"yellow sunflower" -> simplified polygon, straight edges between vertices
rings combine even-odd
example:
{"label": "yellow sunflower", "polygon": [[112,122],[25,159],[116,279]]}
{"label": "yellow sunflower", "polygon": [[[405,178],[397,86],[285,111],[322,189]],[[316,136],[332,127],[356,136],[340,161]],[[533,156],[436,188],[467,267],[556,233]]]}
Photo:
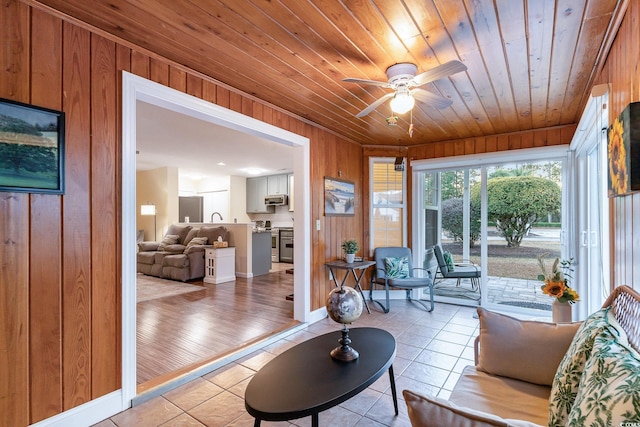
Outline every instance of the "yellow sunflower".
{"label": "yellow sunflower", "polygon": [[626,151],[623,138],[624,130],[622,121],[617,117],[609,132],[609,143],[608,147],[609,167],[609,173],[611,181],[611,187],[615,194],[625,194],[628,190],[628,178],[626,164]]}
{"label": "yellow sunflower", "polygon": [[565,291],[565,281],[555,281],[547,280],[542,288],[543,294],[545,294],[558,298],[563,296]]}
{"label": "yellow sunflower", "polygon": [[568,299],[571,301],[579,301],[579,296],[577,292],[571,288],[567,288],[567,292],[569,295]]}

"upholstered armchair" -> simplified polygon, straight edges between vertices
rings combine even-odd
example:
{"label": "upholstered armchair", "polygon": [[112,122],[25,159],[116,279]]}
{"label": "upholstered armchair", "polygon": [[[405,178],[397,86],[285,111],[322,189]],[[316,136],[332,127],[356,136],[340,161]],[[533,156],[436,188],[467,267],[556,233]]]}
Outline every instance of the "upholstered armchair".
{"label": "upholstered armchair", "polygon": [[[429,271],[425,269],[417,267],[413,268],[411,250],[406,247],[380,247],[375,249],[374,256],[376,263],[370,286],[370,300],[379,305],[386,314],[390,308],[390,303],[389,292],[390,288],[402,289],[406,290],[406,296],[407,300],[419,303],[428,311],[434,310],[433,281]],[[430,297],[430,300],[428,305],[422,300],[410,298],[412,289],[428,288]],[[386,298],[384,304],[373,299],[373,292],[375,285],[384,286]]]}

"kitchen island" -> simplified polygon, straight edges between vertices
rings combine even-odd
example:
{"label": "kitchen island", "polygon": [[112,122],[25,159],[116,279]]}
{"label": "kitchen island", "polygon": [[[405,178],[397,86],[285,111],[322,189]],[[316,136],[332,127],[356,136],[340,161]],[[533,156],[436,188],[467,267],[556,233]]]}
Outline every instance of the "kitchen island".
{"label": "kitchen island", "polygon": [[271,264],[271,233],[268,231],[257,233],[265,236],[268,240],[268,248],[264,251],[256,252],[253,247],[254,243],[254,223],[226,223],[222,222],[208,223],[182,223],[185,225],[190,225],[195,228],[203,226],[224,226],[230,231],[229,246],[235,247],[235,271],[237,277],[246,278],[250,278],[263,273],[257,274],[254,270],[254,265],[263,271],[262,263],[254,264],[254,253],[264,262],[263,256],[267,257],[269,263],[267,269],[267,274]]}
{"label": "kitchen island", "polygon": [[272,266],[271,249],[272,235],[270,230],[253,230],[252,237],[252,268],[253,276],[268,274]]}

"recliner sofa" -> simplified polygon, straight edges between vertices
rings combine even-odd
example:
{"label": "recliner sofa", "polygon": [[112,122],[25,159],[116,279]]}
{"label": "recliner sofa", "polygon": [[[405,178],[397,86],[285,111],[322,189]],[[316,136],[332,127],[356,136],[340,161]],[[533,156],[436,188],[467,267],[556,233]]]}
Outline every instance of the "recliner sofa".
{"label": "recliner sofa", "polygon": [[162,241],[158,242],[147,241],[138,243],[137,264],[137,272],[144,274],[173,280],[186,281],[205,277],[205,248],[210,246],[221,237],[222,241],[229,241],[229,232],[225,226],[202,226],[198,228],[194,228],[190,225],[173,224],[169,228]]}

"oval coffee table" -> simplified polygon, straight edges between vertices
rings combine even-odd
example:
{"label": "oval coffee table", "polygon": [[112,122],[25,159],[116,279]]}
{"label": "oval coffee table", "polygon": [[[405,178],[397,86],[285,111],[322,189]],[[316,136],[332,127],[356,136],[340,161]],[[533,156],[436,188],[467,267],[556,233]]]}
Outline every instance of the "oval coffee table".
{"label": "oval coffee table", "polygon": [[393,369],[393,362],[396,352],[396,342],[393,336],[386,331],[375,328],[354,328],[349,330],[349,336],[352,341],[351,345],[359,352],[360,356],[357,360],[350,362],[341,362],[331,358],[330,351],[339,345],[340,331],[322,335],[301,343],[278,355],[257,372],[248,384],[245,393],[245,406],[250,415],[255,416],[255,427],[259,426],[261,420],[274,421],[285,421],[312,415],[312,426],[318,427],[318,414],[345,401],[361,392],[388,371],[396,416],[399,414]]}

